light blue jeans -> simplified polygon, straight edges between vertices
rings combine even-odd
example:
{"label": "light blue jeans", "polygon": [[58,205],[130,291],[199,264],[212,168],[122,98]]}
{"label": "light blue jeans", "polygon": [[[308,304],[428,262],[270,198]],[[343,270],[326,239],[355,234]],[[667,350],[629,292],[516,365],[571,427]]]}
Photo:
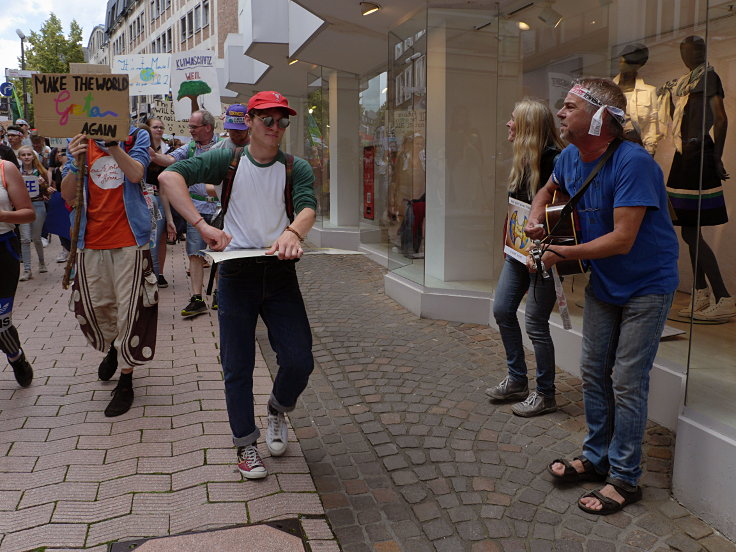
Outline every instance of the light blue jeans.
{"label": "light blue jeans", "polygon": [[31,257],[31,242],[35,245],[36,252],[41,266],[45,265],[44,252],[41,240],[41,235],[46,217],[46,209],[44,201],[33,201],[32,206],[34,210],[36,218],[32,223],[25,223],[19,225],[21,241],[21,251],[23,259],[24,270],[30,272],[32,268]]}
{"label": "light blue jeans", "polygon": [[539,275],[530,274],[528,269],[525,265],[507,255],[500,277],[493,302],[493,313],[500,332],[506,353],[509,377],[516,382],[527,382],[527,369],[522,335],[516,311],[528,290],[525,312],[525,329],[533,345],[537,364],[536,384],[538,393],[545,396],[554,396],[555,360],[554,345],[549,330],[549,318],[556,301],[556,295],[552,278],[544,279]]}
{"label": "light blue jeans", "polygon": [[646,423],[650,373],[658,348],[660,339],[674,294],[634,296],[623,306],[610,304],[596,299],[589,284],[586,291],[583,325],[581,372],[583,384],[583,401],[588,432],[583,445],[583,455],[602,473],[608,473],[611,479],[636,487],[641,474],[641,450]]}

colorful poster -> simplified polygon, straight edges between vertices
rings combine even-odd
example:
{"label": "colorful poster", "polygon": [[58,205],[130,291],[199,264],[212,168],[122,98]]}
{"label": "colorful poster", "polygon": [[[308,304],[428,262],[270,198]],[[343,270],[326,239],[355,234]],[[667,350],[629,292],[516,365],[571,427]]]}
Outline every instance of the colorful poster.
{"label": "colorful poster", "polygon": [[164,95],[170,92],[170,82],[171,54],[159,53],[161,54],[145,54],[118,56],[113,57],[112,72],[117,73],[128,74],[130,86],[130,95]]}
{"label": "colorful poster", "polygon": [[375,215],[374,210],[374,203],[375,199],[374,190],[375,186],[374,181],[374,172],[375,150],[374,146],[368,146],[363,148],[363,201],[364,211],[363,216],[367,219],[373,220]]}
{"label": "colorful poster", "polygon": [[171,77],[171,89],[174,102],[174,112],[177,120],[188,120],[192,112],[202,108],[210,111],[216,118],[221,115],[220,93],[216,68],[216,57],[212,51],[204,50],[192,50],[172,54]]}
{"label": "colorful poster", "polygon": [[525,262],[533,242],[524,232],[530,213],[530,205],[524,202],[509,197],[509,207],[506,221],[504,253],[521,262]]}
{"label": "colorful poster", "polygon": [[98,75],[90,74],[56,74],[49,73],[33,75],[32,88],[34,96],[35,122],[39,134],[49,137],[72,137],[80,133],[96,139],[126,140],[129,130],[128,95],[129,85],[128,75],[119,74]]}

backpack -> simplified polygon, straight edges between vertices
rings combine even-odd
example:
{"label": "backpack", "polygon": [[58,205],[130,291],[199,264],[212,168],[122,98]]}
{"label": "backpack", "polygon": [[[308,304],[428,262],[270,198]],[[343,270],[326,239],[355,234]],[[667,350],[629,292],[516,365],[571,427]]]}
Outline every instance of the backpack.
{"label": "backpack", "polygon": [[[226,175],[222,182],[221,208],[212,221],[211,225],[219,229],[223,229],[224,225],[224,219],[227,209],[234,179],[240,160],[242,156],[244,147],[235,148]],[[289,221],[293,223],[294,217],[293,192],[293,170],[294,156],[288,153],[284,153],[286,160],[285,168],[286,172],[286,179],[284,193],[286,212]]]}

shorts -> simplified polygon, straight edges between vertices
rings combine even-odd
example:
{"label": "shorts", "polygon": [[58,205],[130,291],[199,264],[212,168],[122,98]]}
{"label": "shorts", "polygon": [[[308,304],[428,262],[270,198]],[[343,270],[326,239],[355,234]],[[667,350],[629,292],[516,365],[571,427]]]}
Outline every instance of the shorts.
{"label": "shorts", "polygon": [[[197,229],[189,223],[187,223],[186,238],[186,251],[188,256],[197,256],[204,257],[204,254],[200,251],[207,248],[206,243]],[[213,217],[211,214],[200,214],[206,223],[210,223]]]}

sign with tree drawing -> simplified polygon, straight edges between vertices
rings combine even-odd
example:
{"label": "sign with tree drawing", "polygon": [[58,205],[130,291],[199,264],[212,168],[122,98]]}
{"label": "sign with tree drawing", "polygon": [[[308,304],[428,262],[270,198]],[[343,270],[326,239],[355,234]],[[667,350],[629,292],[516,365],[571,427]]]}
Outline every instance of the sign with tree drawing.
{"label": "sign with tree drawing", "polygon": [[171,75],[171,91],[174,98],[174,111],[177,120],[188,120],[192,112],[202,108],[209,111],[216,117],[221,116],[221,107],[216,65],[216,57],[212,51],[204,50],[191,50],[189,51],[172,54]]}

